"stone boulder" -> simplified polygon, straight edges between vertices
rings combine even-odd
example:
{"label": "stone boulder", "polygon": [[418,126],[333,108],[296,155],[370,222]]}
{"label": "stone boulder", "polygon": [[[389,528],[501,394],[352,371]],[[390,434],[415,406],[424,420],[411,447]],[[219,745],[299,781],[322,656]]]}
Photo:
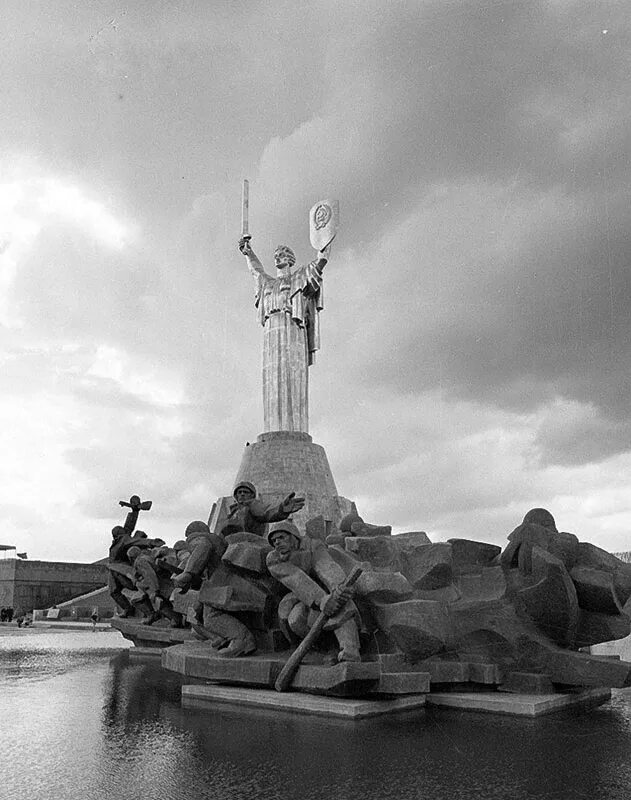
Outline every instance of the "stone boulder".
{"label": "stone boulder", "polygon": [[361,561],[369,561],[375,567],[385,568],[386,567],[397,568],[397,551],[393,542],[396,537],[379,535],[366,537],[347,536],[344,540],[345,549]]}
{"label": "stone boulder", "polygon": [[406,601],[388,604],[375,603],[374,612],[378,627],[412,660],[420,660],[445,650],[450,630],[449,617],[445,603],[411,599]]}
{"label": "stone boulder", "polygon": [[397,544],[399,569],[415,590],[433,590],[448,586],[453,583],[452,554],[452,546],[448,543],[423,544],[411,539],[401,542],[399,537],[394,537]]}

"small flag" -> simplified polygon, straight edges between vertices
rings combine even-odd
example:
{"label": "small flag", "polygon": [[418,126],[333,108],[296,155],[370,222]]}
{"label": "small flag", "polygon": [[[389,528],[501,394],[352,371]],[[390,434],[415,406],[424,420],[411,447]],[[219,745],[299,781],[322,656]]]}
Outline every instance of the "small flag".
{"label": "small flag", "polygon": [[24,553],[16,553],[17,557],[23,559],[27,559],[28,557],[26,552],[22,552]]}

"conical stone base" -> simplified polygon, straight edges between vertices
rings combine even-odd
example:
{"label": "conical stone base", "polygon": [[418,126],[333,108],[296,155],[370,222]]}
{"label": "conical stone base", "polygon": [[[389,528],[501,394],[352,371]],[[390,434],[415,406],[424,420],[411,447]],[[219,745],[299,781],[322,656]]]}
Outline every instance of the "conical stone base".
{"label": "conical stone base", "polygon": [[324,448],[313,442],[311,436],[304,432],[265,432],[257,437],[257,442],[246,446],[236,478],[235,484],[243,480],[251,482],[256,486],[260,498],[267,502],[277,502],[293,491],[298,496],[304,496],[306,501],[303,509],[292,517],[302,529],[308,520],[321,515],[329,522],[338,525],[342,517],[351,511],[352,503],[346,498],[339,496]]}

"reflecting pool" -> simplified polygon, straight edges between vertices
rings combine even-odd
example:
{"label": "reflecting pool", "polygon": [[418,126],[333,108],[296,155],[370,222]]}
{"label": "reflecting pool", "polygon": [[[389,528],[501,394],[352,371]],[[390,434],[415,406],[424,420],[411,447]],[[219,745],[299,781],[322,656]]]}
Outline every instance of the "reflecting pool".
{"label": "reflecting pool", "polygon": [[626,800],[631,794],[631,689],[615,693],[611,703],[588,711],[571,711],[531,720],[436,709],[418,711],[396,717],[355,722],[233,709],[222,705],[213,710],[182,710],[179,703],[181,679],[156,667],[128,661],[124,641],[117,632],[15,632],[9,635],[4,629],[0,639],[0,797],[15,800],[168,800],[288,798],[352,800],[467,800],[477,798]]}

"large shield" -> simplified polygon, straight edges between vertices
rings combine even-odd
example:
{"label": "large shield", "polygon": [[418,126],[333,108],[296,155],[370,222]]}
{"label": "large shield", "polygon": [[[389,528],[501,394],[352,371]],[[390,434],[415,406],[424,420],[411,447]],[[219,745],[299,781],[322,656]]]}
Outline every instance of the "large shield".
{"label": "large shield", "polygon": [[321,251],[332,242],[337,232],[339,224],[339,204],[337,200],[324,200],[315,204],[311,209],[309,213],[310,235],[311,244],[315,250]]}

